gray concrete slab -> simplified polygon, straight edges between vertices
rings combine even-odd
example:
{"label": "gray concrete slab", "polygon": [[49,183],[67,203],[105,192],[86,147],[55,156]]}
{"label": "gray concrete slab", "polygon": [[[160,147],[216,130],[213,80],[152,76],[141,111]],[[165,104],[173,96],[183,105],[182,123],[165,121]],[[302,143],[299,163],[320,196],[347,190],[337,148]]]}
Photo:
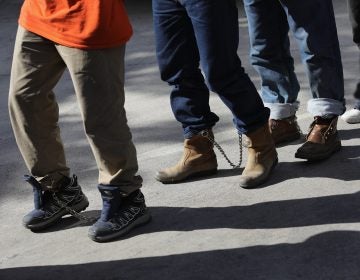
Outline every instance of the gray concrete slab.
{"label": "gray concrete slab", "polygon": [[[26,170],[12,135],[7,109],[7,96],[12,52],[21,0],[0,0],[0,177],[1,181],[0,194],[0,279],[234,279],[305,279],[360,279],[360,125],[349,125],[340,120],[339,125],[343,146],[341,151],[325,162],[308,164],[294,158],[299,142],[278,149],[280,162],[268,184],[260,189],[246,190],[239,188],[237,182],[241,170],[231,170],[219,154],[220,171],[216,176],[174,185],[163,185],[154,180],[154,173],[159,169],[175,162],[181,153],[182,137],[180,126],[173,118],[169,105],[169,89],[159,78],[154,51],[150,0],[126,1],[136,34],[128,45],[126,63],[126,108],[138,153],[140,172],[144,179],[144,192],[153,215],[153,222],[147,226],[136,230],[124,239],[105,244],[97,244],[87,238],[88,225],[67,216],[59,225],[37,235],[21,227],[21,217],[33,207],[31,189],[20,180]],[[62,134],[70,167],[78,177],[91,203],[85,215],[97,216],[102,203],[96,188],[97,173],[96,166],[85,137],[70,78],[66,72],[56,89],[57,98],[60,104]],[[351,94],[359,77],[358,50],[352,43],[345,1],[335,0],[336,16],[342,50],[348,106],[352,106]],[[238,156],[236,135],[229,112],[214,93],[211,97],[211,108],[222,118],[215,130],[216,137],[235,162]],[[292,48],[301,85],[299,123],[305,133],[312,117],[306,112],[306,101],[310,98],[309,87],[295,44],[292,40]],[[241,44],[238,51],[252,80],[258,85],[260,79],[248,63],[248,39],[246,21],[242,9],[239,20]]]}

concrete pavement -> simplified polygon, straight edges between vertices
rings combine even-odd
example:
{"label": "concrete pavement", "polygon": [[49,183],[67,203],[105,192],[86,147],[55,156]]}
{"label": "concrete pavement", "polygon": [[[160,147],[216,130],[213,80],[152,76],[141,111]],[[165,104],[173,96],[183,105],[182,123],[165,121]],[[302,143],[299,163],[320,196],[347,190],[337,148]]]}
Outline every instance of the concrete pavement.
{"label": "concrete pavement", "polygon": [[[154,51],[150,1],[143,0],[126,1],[136,33],[127,48],[126,110],[137,148],[141,175],[145,178],[143,190],[153,215],[152,224],[136,230],[124,239],[98,245],[87,238],[88,225],[70,217],[64,218],[61,224],[41,233],[32,233],[21,226],[21,217],[32,208],[32,190],[21,179],[26,170],[12,135],[7,109],[7,98],[11,60],[19,10],[22,0],[0,0],[0,177],[1,181],[0,194],[0,279],[196,279],[256,279],[289,280],[295,279],[314,280],[328,279],[355,280],[360,279],[360,125],[349,125],[340,120],[339,125],[343,146],[341,151],[325,162],[309,164],[294,158],[294,154],[300,143],[295,143],[278,149],[280,162],[268,184],[256,190],[245,190],[238,187],[237,179],[242,170],[231,170],[218,152],[220,172],[215,176],[174,185],[162,185],[153,178],[156,171],[175,162],[181,154],[182,137],[181,128],[172,115],[169,105],[169,88],[159,78]],[[76,174],[91,203],[85,214],[89,216],[97,216],[102,203],[96,188],[97,169],[83,130],[80,116],[69,75],[66,73],[55,90],[60,107],[62,136],[72,172]],[[360,75],[358,64],[359,51],[352,43],[345,1],[335,0],[336,15],[343,58],[347,101],[350,109],[352,103],[351,94]],[[215,136],[234,161],[238,158],[236,133],[231,120],[231,114],[216,95],[211,95],[211,107],[222,119],[215,128]],[[312,118],[306,111],[306,102],[310,97],[308,82],[299,59],[296,43],[292,43],[298,76],[301,84],[299,123],[305,134]],[[239,21],[241,39],[239,53],[252,80],[258,84],[259,78],[248,62],[248,40],[246,20],[241,9]]]}

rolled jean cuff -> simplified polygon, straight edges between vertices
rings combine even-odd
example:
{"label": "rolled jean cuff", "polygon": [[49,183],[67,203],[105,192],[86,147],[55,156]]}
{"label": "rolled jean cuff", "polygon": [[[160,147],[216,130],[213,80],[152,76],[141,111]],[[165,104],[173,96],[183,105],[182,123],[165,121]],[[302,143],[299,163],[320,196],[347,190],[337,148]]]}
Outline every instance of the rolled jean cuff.
{"label": "rolled jean cuff", "polygon": [[207,125],[203,126],[200,126],[195,129],[194,128],[190,128],[188,127],[183,130],[184,139],[189,139],[199,134],[203,131],[212,129],[214,125],[209,126]]}
{"label": "rolled jean cuff", "polygon": [[270,118],[273,119],[277,120],[287,118],[295,115],[297,110],[299,109],[300,102],[296,101],[293,103],[264,103],[264,106],[270,109]]}
{"label": "rolled jean cuff", "polygon": [[194,131],[188,130],[190,131],[184,132],[184,139],[189,139],[199,134],[201,132],[199,131]]}
{"label": "rolled jean cuff", "polygon": [[312,99],[308,101],[307,108],[308,112],[314,116],[318,116],[323,117],[333,115],[339,116],[345,112],[346,108],[343,102],[334,99],[324,98],[318,98],[316,99]]}

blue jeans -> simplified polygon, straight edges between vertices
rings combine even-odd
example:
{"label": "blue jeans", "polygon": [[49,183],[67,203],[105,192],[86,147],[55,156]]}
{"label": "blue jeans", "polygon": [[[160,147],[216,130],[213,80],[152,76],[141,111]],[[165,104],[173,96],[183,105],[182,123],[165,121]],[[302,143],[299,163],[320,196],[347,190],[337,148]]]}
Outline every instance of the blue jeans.
{"label": "blue jeans", "polygon": [[[353,35],[353,40],[355,44],[357,44],[360,50],[360,1],[356,0],[348,0],[349,11],[349,15],[352,27]],[[356,89],[354,93],[355,102],[355,106],[354,107],[359,110],[360,110],[360,82],[359,82]]]}
{"label": "blue jeans", "polygon": [[358,82],[357,86],[354,93],[355,103],[354,108],[360,110],[360,82]]}
{"label": "blue jeans", "polygon": [[357,0],[348,0],[349,14],[350,19],[352,27],[353,33],[353,40],[360,48],[360,2]]}
{"label": "blue jeans", "polygon": [[308,102],[308,111],[315,116],[340,115],[345,111],[344,100],[344,85],[342,64],[333,8],[331,0],[243,0],[248,20],[251,46],[250,58],[252,64],[261,76],[262,82],[261,95],[265,105],[271,109],[271,118],[280,119],[295,115],[299,105],[297,99],[300,87],[294,71],[294,61],[290,53],[290,44],[288,33],[290,29],[298,42],[302,61],[305,64],[313,99]]}
{"label": "blue jeans", "polygon": [[[217,115],[210,110],[209,103],[209,89],[218,94],[221,99],[232,112],[235,126],[240,133],[249,133],[266,123],[269,116],[269,110],[265,108],[260,97],[257,92],[255,87],[242,67],[237,51],[239,41],[238,18],[238,13],[235,0],[153,0],[153,9],[157,56],[162,80],[166,81],[172,86],[171,97],[171,106],[176,119],[182,124],[185,138],[189,138],[201,131],[214,126],[219,119]],[[200,63],[206,78],[207,86],[199,67]]]}

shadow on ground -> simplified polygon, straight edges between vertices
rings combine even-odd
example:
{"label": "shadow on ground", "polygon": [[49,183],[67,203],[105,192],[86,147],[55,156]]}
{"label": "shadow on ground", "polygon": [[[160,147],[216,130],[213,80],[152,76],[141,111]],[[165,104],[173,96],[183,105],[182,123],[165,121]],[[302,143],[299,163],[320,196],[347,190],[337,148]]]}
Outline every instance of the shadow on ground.
{"label": "shadow on ground", "polygon": [[353,231],[331,231],[316,235],[301,243],[291,244],[281,244],[199,252],[164,256],[82,264],[11,268],[0,270],[0,279],[4,280],[43,279],[65,279],[69,280],[82,279],[90,280],[95,279],[122,279],[138,279],[174,280],[187,279],[206,280],[217,279],[236,279],[253,280],[257,279],[280,280],[302,279],[307,280],[330,280],[334,279],[349,280],[359,279],[360,271],[360,233]]}
{"label": "shadow on ground", "polygon": [[301,178],[329,178],[346,181],[356,181],[360,180],[360,174],[359,170],[360,162],[360,146],[344,146],[341,150],[330,158],[324,161],[312,162],[305,161],[289,162],[279,162],[278,166],[274,170],[274,172],[269,180],[263,187],[269,186],[292,179]]}
{"label": "shadow on ground", "polygon": [[[148,225],[135,230],[130,234],[125,237],[130,238],[136,235],[172,231],[188,231],[210,229],[232,228],[233,229],[272,229],[289,228],[322,225],[335,224],[356,223],[360,223],[360,191],[356,193],[321,197],[265,202],[243,206],[215,207],[192,208],[186,207],[150,207],[153,219]],[[56,231],[67,230],[75,227],[88,226],[92,223],[80,221],[72,217],[62,218],[61,223],[38,234]],[[87,211],[83,213],[86,217],[95,219],[100,216],[100,211]]]}

